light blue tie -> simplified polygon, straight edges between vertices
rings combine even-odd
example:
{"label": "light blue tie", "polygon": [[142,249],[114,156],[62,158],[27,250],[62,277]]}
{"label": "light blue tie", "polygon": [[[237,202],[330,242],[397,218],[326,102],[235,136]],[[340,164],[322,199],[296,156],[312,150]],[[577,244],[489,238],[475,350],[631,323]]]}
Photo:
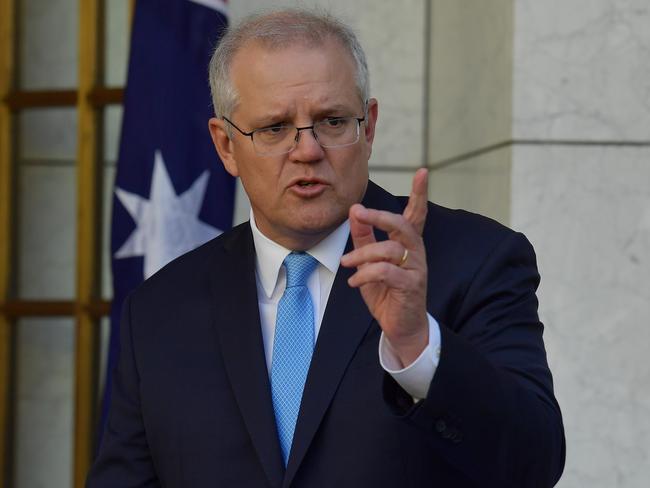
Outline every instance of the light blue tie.
{"label": "light blue tie", "polygon": [[314,346],[314,306],[306,284],[309,277],[319,262],[309,254],[293,252],[286,257],[283,264],[286,269],[286,289],[278,304],[271,370],[271,378],[272,398],[277,427],[284,463],[287,464],[306,379]]}

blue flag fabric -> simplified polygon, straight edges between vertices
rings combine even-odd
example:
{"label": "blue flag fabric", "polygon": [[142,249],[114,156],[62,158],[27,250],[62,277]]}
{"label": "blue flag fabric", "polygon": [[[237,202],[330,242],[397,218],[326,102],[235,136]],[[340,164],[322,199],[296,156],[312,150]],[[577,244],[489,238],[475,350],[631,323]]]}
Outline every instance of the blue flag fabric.
{"label": "blue flag fabric", "polygon": [[101,426],[105,425],[107,408],[110,403],[111,372],[116,362],[119,342],[119,323],[122,304],[128,293],[172,259],[214,237],[232,226],[235,185],[233,178],[225,172],[212,144],[207,126],[208,120],[213,114],[208,82],[207,68],[211,54],[227,25],[225,0],[137,0],[134,14],[127,85],[125,91],[123,121],[113,201],[111,244],[114,295],[111,314],[111,333]]}

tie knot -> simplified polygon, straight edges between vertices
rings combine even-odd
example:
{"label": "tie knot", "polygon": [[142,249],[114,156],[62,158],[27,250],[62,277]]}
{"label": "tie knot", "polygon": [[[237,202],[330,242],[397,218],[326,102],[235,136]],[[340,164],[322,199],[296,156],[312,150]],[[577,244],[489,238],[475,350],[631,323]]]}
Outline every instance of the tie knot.
{"label": "tie knot", "polygon": [[291,252],[285,259],[283,263],[286,269],[287,279],[287,288],[299,286],[306,286],[307,280],[318,264],[318,261],[310,255],[304,252]]}

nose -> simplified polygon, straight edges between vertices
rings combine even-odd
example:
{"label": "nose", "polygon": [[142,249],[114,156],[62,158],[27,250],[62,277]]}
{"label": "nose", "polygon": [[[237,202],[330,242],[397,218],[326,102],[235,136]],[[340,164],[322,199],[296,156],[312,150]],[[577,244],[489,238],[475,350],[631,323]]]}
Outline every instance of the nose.
{"label": "nose", "polygon": [[316,138],[312,127],[306,127],[298,129],[296,136],[296,144],[293,150],[289,153],[291,159],[297,162],[306,162],[321,160],[325,154],[322,147]]}

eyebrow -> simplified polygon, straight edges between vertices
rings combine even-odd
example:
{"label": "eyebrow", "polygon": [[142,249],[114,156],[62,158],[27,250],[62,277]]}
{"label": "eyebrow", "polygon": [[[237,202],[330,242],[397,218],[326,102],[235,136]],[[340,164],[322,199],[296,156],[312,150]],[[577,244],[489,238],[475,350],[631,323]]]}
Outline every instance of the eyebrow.
{"label": "eyebrow", "polygon": [[251,125],[256,128],[264,127],[282,122],[286,122],[290,119],[289,112],[279,112],[272,114],[266,114],[252,120]]}
{"label": "eyebrow", "polygon": [[317,112],[318,115],[324,115],[330,113],[342,112],[342,116],[346,116],[351,115],[355,112],[355,110],[346,105],[340,104],[336,104],[329,106],[325,107]]}
{"label": "eyebrow", "polygon": [[[292,118],[291,112],[287,111],[267,114],[253,120],[251,123],[255,128],[264,127],[275,124],[275,123],[286,122],[292,124],[294,123],[288,120]],[[336,103],[332,105],[322,107],[316,112],[314,114],[313,118],[316,120],[324,116],[329,115],[334,113],[337,116],[350,116],[355,115],[355,110],[344,104]]]}

